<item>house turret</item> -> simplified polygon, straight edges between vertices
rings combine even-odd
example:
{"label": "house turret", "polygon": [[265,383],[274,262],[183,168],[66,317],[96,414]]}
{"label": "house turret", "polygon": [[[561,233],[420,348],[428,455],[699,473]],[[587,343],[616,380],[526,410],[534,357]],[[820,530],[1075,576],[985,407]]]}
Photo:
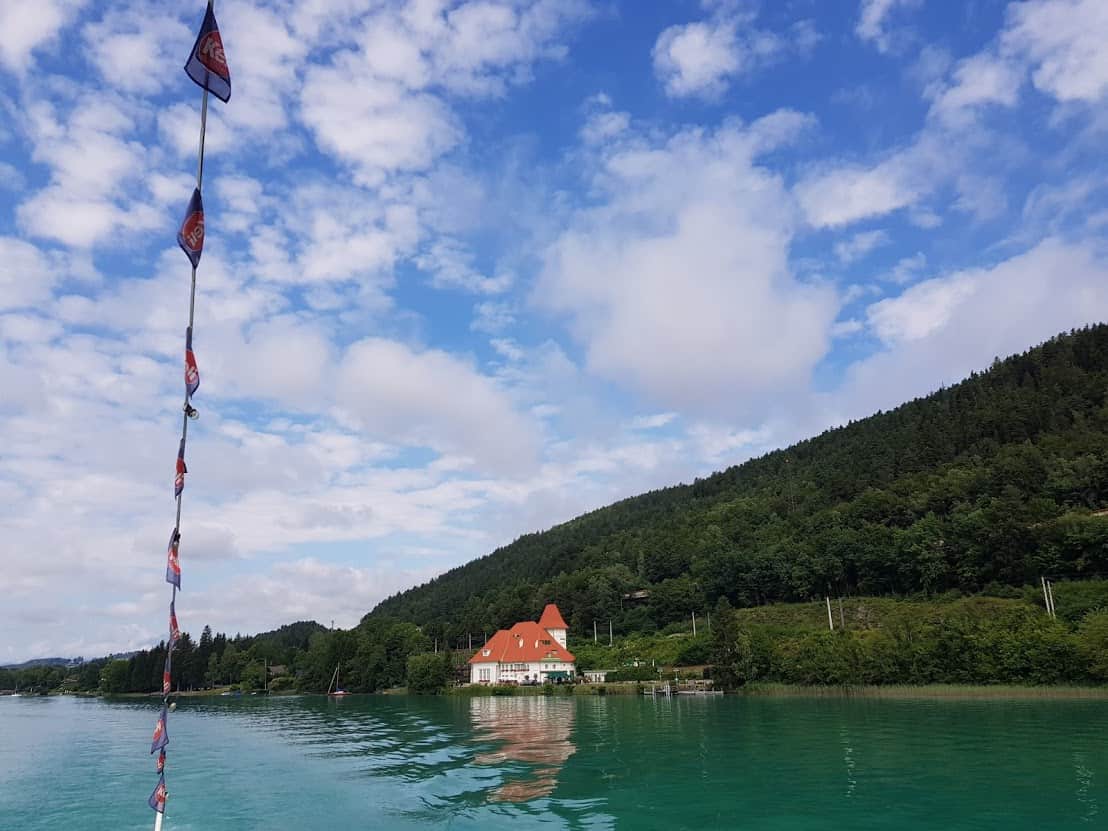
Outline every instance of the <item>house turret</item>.
{"label": "house turret", "polygon": [[563,648],[567,648],[567,633],[568,627],[555,604],[549,603],[544,609],[539,621],[539,626],[546,630]]}

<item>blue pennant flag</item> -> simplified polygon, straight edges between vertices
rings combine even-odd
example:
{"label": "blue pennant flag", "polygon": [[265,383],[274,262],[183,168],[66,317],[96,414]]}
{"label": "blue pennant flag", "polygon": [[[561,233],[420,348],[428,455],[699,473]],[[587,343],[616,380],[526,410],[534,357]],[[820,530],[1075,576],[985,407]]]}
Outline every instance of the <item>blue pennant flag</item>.
{"label": "blue pennant flag", "polygon": [[184,68],[189,77],[197,84],[225,102],[229,101],[231,94],[231,84],[230,75],[217,22],[214,13],[212,0],[209,0],[204,18],[196,41]]}
{"label": "blue pennant flag", "polygon": [[180,247],[185,252],[194,268],[199,264],[203,248],[205,230],[203,204],[200,190],[196,187],[190,200],[186,215],[180,227],[177,238]]}
{"label": "blue pennant flag", "polygon": [[171,677],[171,670],[172,648],[167,648],[163,674],[162,695],[167,696],[171,691],[172,686]]}
{"label": "blue pennant flag", "polygon": [[167,708],[164,704],[154,730],[151,748],[151,755],[165,747],[169,742],[167,727]]}
{"label": "blue pennant flag", "polygon": [[171,601],[169,624],[169,636],[168,647],[171,651],[175,646],[180,637],[180,632],[175,612],[175,601]]}
{"label": "blue pennant flag", "polygon": [[166,753],[164,747],[160,752],[157,761],[156,772],[160,774],[163,773],[165,767],[166,761]]}
{"label": "blue pennant flag", "polygon": [[184,458],[185,448],[185,439],[182,438],[179,445],[179,450],[176,463],[174,486],[174,493],[175,497],[179,497],[183,491],[187,469]]}
{"label": "blue pennant flag", "polygon": [[192,346],[192,328],[191,326],[186,329],[186,342],[185,353],[184,376],[186,391],[186,395],[190,398],[195,395],[200,382],[198,368]]}
{"label": "blue pennant flag", "polygon": [[181,570],[179,562],[179,548],[180,534],[175,528],[171,533],[168,547],[167,558],[166,582],[174,585],[177,589],[181,589]]}
{"label": "blue pennant flag", "polygon": [[167,794],[164,773],[161,772],[157,785],[148,800],[149,807],[159,813],[164,813]]}

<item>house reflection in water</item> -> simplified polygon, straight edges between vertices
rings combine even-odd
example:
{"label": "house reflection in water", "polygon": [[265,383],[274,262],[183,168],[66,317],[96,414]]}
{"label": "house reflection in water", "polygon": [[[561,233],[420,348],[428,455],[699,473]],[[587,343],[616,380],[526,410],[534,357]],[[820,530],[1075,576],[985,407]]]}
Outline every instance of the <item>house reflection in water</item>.
{"label": "house reflection in water", "polygon": [[576,750],[571,738],[576,714],[574,701],[540,696],[512,697],[481,697],[471,698],[471,715],[475,733],[480,741],[501,743],[497,750],[478,755],[475,760],[478,764],[502,764],[520,761],[533,766],[526,774],[526,778],[507,781],[489,795],[490,802],[524,802],[551,794],[555,788],[561,767]]}

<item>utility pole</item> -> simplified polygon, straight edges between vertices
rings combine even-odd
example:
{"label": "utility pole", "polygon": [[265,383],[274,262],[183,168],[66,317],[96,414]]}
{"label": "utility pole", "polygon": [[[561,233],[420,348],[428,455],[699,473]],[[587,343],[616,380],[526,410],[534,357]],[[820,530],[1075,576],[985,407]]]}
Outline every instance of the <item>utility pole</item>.
{"label": "utility pole", "polygon": [[1048,615],[1051,619],[1055,619],[1055,615],[1053,607],[1052,599],[1045,576],[1040,577],[1044,600],[1044,605]]}
{"label": "utility pole", "polygon": [[595,620],[594,620],[593,624],[594,632],[594,644],[597,643],[597,624]]}
{"label": "utility pole", "polygon": [[834,631],[833,619],[831,606],[829,596],[825,596],[826,603],[827,613],[829,625],[829,630]]}
{"label": "utility pole", "polygon": [[692,613],[692,623],[693,637],[696,638],[696,625],[695,610]]}

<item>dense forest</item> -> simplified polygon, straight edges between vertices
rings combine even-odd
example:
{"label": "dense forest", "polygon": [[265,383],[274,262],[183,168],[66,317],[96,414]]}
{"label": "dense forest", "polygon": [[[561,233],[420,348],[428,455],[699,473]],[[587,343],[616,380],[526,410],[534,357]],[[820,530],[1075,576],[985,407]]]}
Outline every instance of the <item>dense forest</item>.
{"label": "dense forest", "polygon": [[623,634],[650,632],[709,610],[722,598],[736,608],[830,596],[934,596],[953,591],[967,594],[1038,582],[1041,575],[1079,579],[1108,574],[1108,519],[1099,515],[1108,502],[1108,326],[1100,325],[1062,335],[938,392],[685,485],[658,490],[602,508],[544,532],[526,535],[501,549],[382,602],[365,621],[412,621],[429,636],[458,646],[472,633],[490,632],[521,619],[536,617],[545,602],[557,601],[573,632],[590,632],[595,619]]}
{"label": "dense forest", "polygon": [[[227,638],[205,629],[197,642],[182,637],[174,657],[174,685],[182,690],[227,685],[256,690],[266,683],[265,665],[281,667],[269,687],[324,691],[338,666],[343,687],[368,691],[406,684],[419,690],[443,686],[482,638],[521,619],[536,619],[545,602],[556,602],[570,625],[571,644],[582,668],[603,666],[647,678],[660,666],[713,664],[726,687],[757,679],[801,683],[924,683],[938,681],[1042,683],[1108,681],[1108,581],[1108,535],[1108,325],[1067,333],[928,396],[693,482],[621,501],[540,533],[534,533],[379,604],[354,630],[329,632],[315,623],[297,623],[260,636]],[[73,688],[145,692],[159,689],[165,644],[125,660],[101,662],[61,676]],[[1037,585],[1044,576],[1060,586],[1059,618],[1046,616]],[[837,632],[827,632],[823,597],[843,598]],[[614,634],[612,647],[590,642],[595,621]],[[0,670],[0,689],[11,686],[12,672]],[[703,620],[699,633],[690,632],[693,614]],[[63,672],[37,666],[19,672]]]}

